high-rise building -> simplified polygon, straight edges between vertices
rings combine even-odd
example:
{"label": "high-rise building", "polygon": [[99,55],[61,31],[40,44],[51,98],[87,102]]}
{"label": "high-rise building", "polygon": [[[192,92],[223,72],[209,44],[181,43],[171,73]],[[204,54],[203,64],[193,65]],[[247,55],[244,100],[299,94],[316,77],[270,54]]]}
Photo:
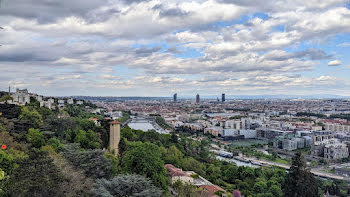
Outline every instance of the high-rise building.
{"label": "high-rise building", "polygon": [[176,92],[173,96],[173,101],[176,102],[177,100],[177,94]]}
{"label": "high-rise building", "polygon": [[196,103],[199,103],[200,101],[200,97],[198,93],[196,96]]}
{"label": "high-rise building", "polygon": [[223,93],[222,96],[222,102],[225,102],[225,93]]}
{"label": "high-rise building", "polygon": [[110,151],[114,151],[114,154],[117,155],[118,155],[119,150],[120,134],[120,122],[116,121],[112,121],[108,124],[110,124],[110,141],[109,143]]}

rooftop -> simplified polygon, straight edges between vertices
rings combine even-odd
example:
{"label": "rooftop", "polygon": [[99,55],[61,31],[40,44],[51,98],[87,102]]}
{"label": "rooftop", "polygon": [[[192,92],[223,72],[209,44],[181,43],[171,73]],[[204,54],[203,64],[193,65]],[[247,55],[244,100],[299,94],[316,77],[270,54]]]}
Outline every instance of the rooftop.
{"label": "rooftop", "polygon": [[118,121],[113,121],[109,122],[109,124],[120,124],[120,122]]}

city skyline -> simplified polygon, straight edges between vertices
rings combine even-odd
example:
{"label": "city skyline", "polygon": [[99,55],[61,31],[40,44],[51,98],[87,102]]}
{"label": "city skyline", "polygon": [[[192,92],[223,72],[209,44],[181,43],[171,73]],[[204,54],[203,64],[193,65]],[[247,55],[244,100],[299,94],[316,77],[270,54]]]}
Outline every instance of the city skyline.
{"label": "city skyline", "polygon": [[[229,94],[227,95],[224,93],[220,94],[208,94],[200,95],[201,98],[205,100],[215,100],[219,101],[219,96],[221,96],[221,102],[225,102],[227,98],[228,100],[237,99],[299,99],[297,98],[304,99],[350,99],[350,96],[344,96],[332,94],[306,94],[302,95],[292,94],[271,94],[243,95],[235,94],[237,95]],[[159,98],[166,99],[171,99],[175,102],[179,100],[192,100],[190,99],[196,100],[199,94],[191,95],[178,95],[176,92],[172,95],[159,96],[155,95],[148,96],[132,95],[121,96],[115,95],[94,96],[92,95],[79,95],[75,94],[69,95],[43,95],[46,97],[63,97],[61,98],[68,97],[107,97],[122,98],[126,99],[131,98],[146,98],[155,99]],[[8,90],[4,90],[0,89],[0,92],[6,92],[13,93],[19,90],[24,90],[34,94],[42,94],[39,92],[32,92],[26,88],[20,89],[22,88],[12,88],[9,85]]]}
{"label": "city skyline", "polygon": [[61,1],[54,4],[41,1],[32,2],[3,0],[0,10],[0,88],[5,91],[10,84],[12,88],[24,88],[44,95],[61,96],[83,95],[90,96],[168,96],[173,94],[184,95],[218,95],[225,91],[227,98],[231,95],[331,95],[350,96],[350,59],[347,55],[350,51],[350,3],[345,0],[322,1],[318,0],[303,1],[279,0],[262,3],[256,0],[244,1],[237,0],[163,1],[155,0],[121,1],[111,0]]}

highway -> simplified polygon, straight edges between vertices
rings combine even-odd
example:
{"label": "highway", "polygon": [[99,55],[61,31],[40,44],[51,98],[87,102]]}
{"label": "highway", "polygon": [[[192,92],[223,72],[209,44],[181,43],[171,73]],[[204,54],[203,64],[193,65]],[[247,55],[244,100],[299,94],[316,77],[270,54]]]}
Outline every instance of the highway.
{"label": "highway", "polygon": [[[236,159],[243,161],[250,162],[250,163],[262,166],[276,166],[289,170],[290,166],[290,165],[278,163],[272,161],[262,160],[260,159],[259,161],[257,158],[242,156],[237,156]],[[311,173],[312,173],[316,176],[323,177],[321,178],[340,180],[345,181],[349,183],[350,183],[350,178],[322,171],[322,169],[320,168],[311,168]]]}

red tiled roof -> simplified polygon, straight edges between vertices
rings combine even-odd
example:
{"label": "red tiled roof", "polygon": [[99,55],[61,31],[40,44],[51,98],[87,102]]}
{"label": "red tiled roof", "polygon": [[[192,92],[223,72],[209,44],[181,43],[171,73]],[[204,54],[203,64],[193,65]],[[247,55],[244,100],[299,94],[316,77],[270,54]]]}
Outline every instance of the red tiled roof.
{"label": "red tiled roof", "polygon": [[120,124],[120,122],[118,121],[113,121],[109,122],[109,124]]}
{"label": "red tiled roof", "polygon": [[201,185],[200,187],[207,191],[211,194],[214,195],[214,193],[218,191],[222,191],[225,192],[225,190],[220,187],[216,185]]}
{"label": "red tiled roof", "polygon": [[189,175],[185,173],[185,172],[180,169],[175,167],[171,164],[166,164],[165,167],[168,171],[170,176],[172,177],[177,176],[189,176]]}
{"label": "red tiled roof", "polygon": [[96,118],[91,117],[91,118],[88,119],[90,120],[99,120]]}

